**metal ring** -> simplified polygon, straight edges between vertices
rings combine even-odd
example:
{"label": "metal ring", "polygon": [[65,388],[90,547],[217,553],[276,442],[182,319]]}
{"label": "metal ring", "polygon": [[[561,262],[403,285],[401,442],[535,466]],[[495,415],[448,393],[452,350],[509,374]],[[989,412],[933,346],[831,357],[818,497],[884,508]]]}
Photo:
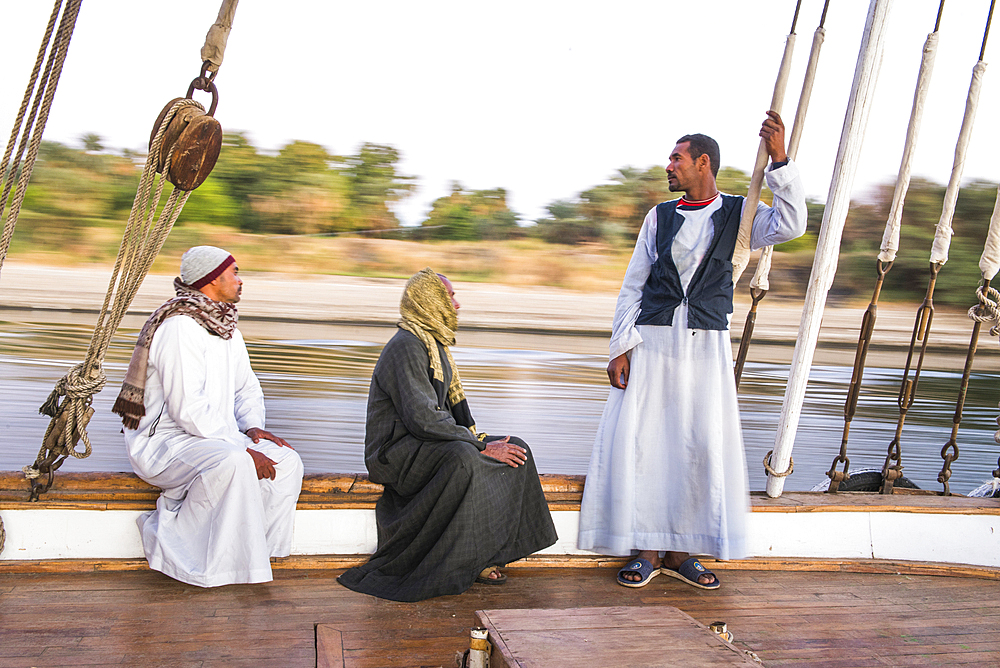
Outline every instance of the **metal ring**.
{"label": "metal ring", "polygon": [[773,450],[770,450],[765,456],[763,460],[763,464],[766,472],[771,476],[776,477],[786,477],[792,473],[794,469],[794,460],[790,457],[788,469],[784,473],[779,473],[773,470],[770,465],[770,460]]}
{"label": "metal ring", "polygon": [[206,91],[211,93],[212,97],[212,101],[206,115],[213,117],[218,104],[219,96],[217,87],[210,78],[198,77],[192,81],[185,96],[188,99],[193,99],[193,93],[195,89]]}

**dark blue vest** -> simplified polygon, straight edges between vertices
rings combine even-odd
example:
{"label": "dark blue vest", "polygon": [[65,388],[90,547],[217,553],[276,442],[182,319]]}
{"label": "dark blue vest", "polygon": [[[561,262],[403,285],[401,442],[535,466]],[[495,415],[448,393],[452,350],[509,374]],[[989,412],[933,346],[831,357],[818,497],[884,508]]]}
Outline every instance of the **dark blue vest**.
{"label": "dark blue vest", "polygon": [[688,329],[728,330],[728,315],[733,312],[732,258],[738,234],[743,197],[722,194],[722,207],[710,216],[714,226],[714,235],[705,256],[693,275],[686,296],[682,289],[679,274],[671,255],[672,242],[685,218],[676,212],[677,200],[661,203],[656,207],[657,219],[656,245],[658,257],[643,288],[640,313],[636,325],[672,325],[674,311],[679,304],[687,302],[688,308]]}

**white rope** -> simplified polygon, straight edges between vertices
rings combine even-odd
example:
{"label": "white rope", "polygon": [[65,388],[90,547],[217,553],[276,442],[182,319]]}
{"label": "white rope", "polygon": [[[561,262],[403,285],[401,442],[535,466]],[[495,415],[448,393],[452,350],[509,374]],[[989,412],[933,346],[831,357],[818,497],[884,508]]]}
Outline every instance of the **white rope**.
{"label": "white rope", "polygon": [[[810,368],[815,351],[827,296],[835,275],[843,229],[850,203],[850,197],[884,50],[885,31],[893,0],[871,0],[860,50],[818,241],[816,254],[808,286],[776,437],[772,465],[775,470],[783,471],[788,467],[803,403]],[[785,478],[769,476],[766,491],[771,498],[781,496]]]}
{"label": "white rope", "polygon": [[938,38],[938,32],[931,32],[925,42],[907,131],[903,154],[895,186],[892,203],[884,234],[878,259],[885,263],[894,262],[898,248],[901,220],[905,197],[910,183],[912,163],[925,104],[935,61]]}
{"label": "white rope", "polygon": [[[764,140],[761,138],[741,219],[739,232],[733,256],[733,283],[736,284],[749,263],[752,224],[759,200],[764,178],[764,174],[769,158]],[[796,35],[792,33],[787,36],[782,60],[779,69],[769,109],[780,113],[787,85]]]}
{"label": "white rope", "polygon": [[[40,473],[39,467],[50,454],[60,457],[67,456],[82,459],[90,455],[92,449],[86,428],[93,411],[92,406],[93,396],[102,389],[106,380],[101,364],[111,340],[190,194],[177,188],[173,189],[157,219],[156,213],[176,146],[171,147],[161,176],[157,177],[156,168],[160,158],[165,130],[178,111],[187,107],[205,108],[192,99],[182,99],[171,106],[160,125],[151,145],[123,237],[110,282],[85,361],[73,366],[57,384],[39,411],[51,417],[41,448],[34,464],[23,469],[27,479],[37,478]],[[84,450],[76,450],[76,443],[82,439]]]}
{"label": "white rope", "polygon": [[953,235],[952,220],[961,183],[967,149],[970,141],[986,64],[982,61],[978,61],[973,69],[961,130],[956,144],[954,161],[950,180],[945,195],[941,216],[937,225],[930,257],[930,263],[943,265],[947,262],[951,239]]}
{"label": "white rope", "polygon": [[[53,31],[62,7],[62,0],[56,0],[50,19],[45,30],[40,48],[0,167],[0,179],[4,183],[0,196],[0,218],[10,199],[10,209],[7,213],[0,238],[0,272],[6,256],[32,172],[79,12],[81,0],[69,0],[64,10],[53,42]],[[20,143],[17,139],[27,114],[27,120]],[[10,194],[16,177],[17,184],[12,200]]]}
{"label": "white rope", "polygon": [[[815,80],[821,49],[825,39],[826,29],[819,25],[814,33],[811,50],[791,132],[789,136],[787,153],[790,159],[795,159],[803,130],[813,87]],[[769,274],[774,246],[766,246],[761,252],[755,273],[750,284],[752,288],[766,291],[769,290]]]}
{"label": "white rope", "polygon": [[232,28],[234,16],[238,5],[238,0],[223,0],[216,21],[210,28],[206,36],[206,40],[201,50],[200,54],[203,62],[208,61],[209,65],[207,69],[211,72],[217,72],[222,64],[229,34]]}

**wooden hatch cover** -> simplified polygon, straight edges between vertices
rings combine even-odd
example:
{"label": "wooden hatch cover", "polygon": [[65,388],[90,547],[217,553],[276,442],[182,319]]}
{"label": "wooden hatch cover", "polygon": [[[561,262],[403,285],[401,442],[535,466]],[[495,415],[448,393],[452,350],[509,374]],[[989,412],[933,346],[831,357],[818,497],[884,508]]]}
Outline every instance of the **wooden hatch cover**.
{"label": "wooden hatch cover", "polygon": [[529,609],[481,610],[476,612],[476,623],[488,630],[493,649],[490,659],[490,668],[540,668],[544,666],[626,666],[646,668],[684,665],[691,668],[759,665],[693,618],[676,608],[668,606],[631,606],[560,609]]}

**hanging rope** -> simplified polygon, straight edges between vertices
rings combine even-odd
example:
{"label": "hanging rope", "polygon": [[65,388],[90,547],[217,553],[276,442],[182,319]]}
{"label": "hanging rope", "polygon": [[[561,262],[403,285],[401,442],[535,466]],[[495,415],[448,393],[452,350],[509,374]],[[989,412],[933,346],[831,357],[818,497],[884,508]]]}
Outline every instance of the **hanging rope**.
{"label": "hanging rope", "polygon": [[[1000,331],[1000,292],[989,284],[1000,268],[997,251],[1000,246],[1000,187],[998,192],[983,253],[980,260],[981,280],[976,290],[978,303],[969,309],[968,316],[974,323],[953,420],[953,425],[949,441],[942,447],[941,454],[944,463],[937,479],[943,486],[943,494],[950,494],[949,481],[951,474],[951,466],[960,454],[957,442],[957,432],[962,419],[972,365],[977,349],[982,324],[991,324],[990,335],[997,336]],[[993,436],[1000,444],[1000,431]],[[999,477],[1000,469],[993,472],[995,478]]]}
{"label": "hanging rope", "polygon": [[[882,471],[883,479],[881,494],[891,493],[894,481],[902,476],[901,451],[900,446],[902,430],[906,415],[914,400],[934,315],[933,295],[939,271],[947,261],[952,234],[952,221],[964,168],[965,158],[970,140],[986,65],[983,61],[995,0],[990,6],[978,61],[974,67],[961,128],[956,145],[954,162],[939,221],[936,228],[930,256],[930,275],[925,297],[917,312],[898,399],[900,411],[895,435],[889,446]],[[922,344],[910,379],[911,366],[917,341]]]}
{"label": "hanging rope", "polygon": [[[82,0],[69,0],[63,9],[61,0],[56,0],[42,39],[40,47],[0,166],[0,181],[3,185],[0,201],[0,216],[4,221],[0,242],[0,272],[3,265],[17,221],[33,168],[80,9]],[[10,194],[16,180],[17,185],[12,200]],[[6,211],[9,198],[10,210]],[[59,26],[55,29],[58,20]]]}
{"label": "hanging rope", "polygon": [[903,207],[910,180],[911,169],[926,99],[933,71],[944,4],[941,0],[935,21],[934,30],[928,36],[924,43],[902,158],[896,182],[880,253],[876,261],[876,281],[871,300],[862,320],[851,380],[845,402],[844,413],[845,422],[839,454],[835,457],[827,474],[830,479],[829,492],[834,493],[838,491],[840,484],[849,478],[849,459],[846,454],[851,423],[855,415],[869,347],[877,318],[877,305],[886,274],[892,266],[898,246],[899,233]]}
{"label": "hanging rope", "polygon": [[[752,224],[757,208],[764,179],[764,173],[769,159],[765,142],[762,138],[759,145],[741,218],[738,237],[732,260],[733,266],[733,283],[736,284],[749,263]],[[796,35],[795,29],[802,0],[797,0],[791,29],[787,37],[782,59],[778,72],[769,109],[780,113],[789,76]]]}
{"label": "hanging rope", "polygon": [[[167,128],[179,111],[191,107],[203,110],[202,105],[194,100],[182,99],[173,103],[156,130],[122,240],[109,285],[85,360],[73,366],[57,384],[39,411],[52,419],[46,431],[41,448],[34,464],[22,468],[32,487],[30,500],[34,501],[51,486],[55,472],[69,456],[82,460],[91,454],[92,448],[86,429],[93,412],[92,397],[102,389],[107,381],[101,365],[111,340],[188,197],[190,192],[174,188],[157,218],[156,214],[167,177],[167,168],[158,179],[156,170]],[[164,160],[169,165],[177,148],[175,143]],[[79,441],[83,441],[83,451],[75,448]]]}
{"label": "hanging rope", "polygon": [[1000,331],[1000,292],[990,286],[990,282],[997,272],[996,260],[989,257],[995,250],[996,241],[1000,234],[1000,188],[996,199],[987,239],[980,262],[982,277],[976,291],[978,304],[969,309],[968,316],[974,322],[956,405],[950,437],[941,450],[943,465],[937,479],[943,486],[942,495],[950,494],[949,481],[952,473],[951,466],[959,457],[960,453],[957,442],[958,430],[963,417],[964,407],[973,363],[977,350],[981,328],[984,323],[993,323],[989,333],[995,337]]}
{"label": "hanging rope", "polygon": [[[0,239],[0,273],[6,257],[37,155],[79,12],[82,0],[70,0],[63,9],[61,0],[56,0],[44,32],[40,47],[0,165],[0,219],[3,223]],[[6,535],[2,519],[0,517],[0,553],[3,549]],[[8,212],[6,208],[15,180],[17,184]],[[17,142],[23,125],[24,129],[20,143]]]}
{"label": "hanging rope", "polygon": [[[756,271],[750,286],[751,306],[747,314],[734,367],[735,381],[738,390],[755,325],[758,305],[765,296],[769,288],[768,278],[773,247],[769,246],[762,249]],[[821,48],[825,38],[824,24],[830,0],[826,0],[819,25],[814,33],[813,41],[789,141],[787,154],[791,160],[796,156],[816,75]]]}
{"label": "hanging rope", "polygon": [[[30,500],[34,501],[52,485],[55,471],[70,457],[82,459],[90,455],[92,448],[86,428],[93,413],[93,396],[103,388],[106,380],[102,364],[110,342],[189,196],[207,177],[216,162],[221,144],[222,129],[212,116],[218,103],[218,90],[213,82],[219,66],[210,74],[212,63],[205,60],[199,76],[190,84],[186,97],[173,100],[164,108],[154,126],[147,157],[106,294],[85,360],[71,368],[55,387],[39,411],[51,418],[35,463],[22,469],[31,486]],[[190,98],[196,89],[212,92],[212,105],[207,115],[202,105]],[[224,0],[218,22],[231,26],[236,1]],[[175,185],[157,217],[163,189],[167,181]],[[220,62],[225,44],[224,37],[217,54]],[[81,440],[84,449],[76,449]],[[207,40],[212,41],[213,27]]]}

